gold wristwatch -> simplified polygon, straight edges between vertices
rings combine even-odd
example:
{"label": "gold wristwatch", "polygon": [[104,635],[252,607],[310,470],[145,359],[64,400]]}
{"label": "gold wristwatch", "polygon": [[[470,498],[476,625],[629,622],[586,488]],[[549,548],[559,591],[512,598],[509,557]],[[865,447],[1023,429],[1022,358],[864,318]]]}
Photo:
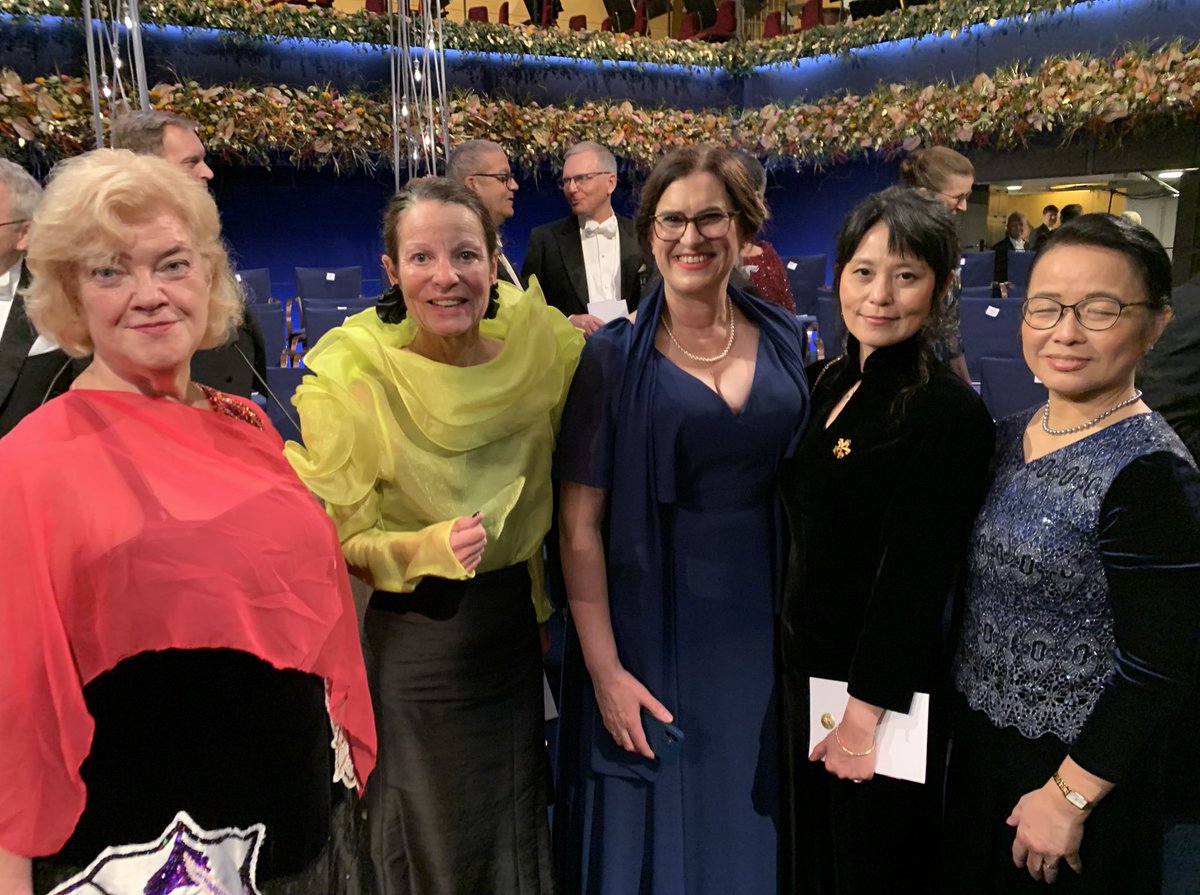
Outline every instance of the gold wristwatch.
{"label": "gold wristwatch", "polygon": [[1082,811],[1087,810],[1090,806],[1090,801],[1080,793],[1071,789],[1063,780],[1059,774],[1056,772],[1052,775],[1052,779],[1062,793],[1065,799],[1076,808]]}

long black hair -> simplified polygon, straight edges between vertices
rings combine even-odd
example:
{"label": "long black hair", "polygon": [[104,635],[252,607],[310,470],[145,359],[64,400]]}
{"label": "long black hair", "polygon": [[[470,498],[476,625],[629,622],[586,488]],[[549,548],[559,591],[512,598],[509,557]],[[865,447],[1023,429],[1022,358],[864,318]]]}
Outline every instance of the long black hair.
{"label": "long black hair", "polygon": [[941,202],[919,190],[896,186],[870,195],[856,206],[845,219],[837,237],[834,278],[834,290],[840,306],[840,282],[843,271],[851,260],[868,231],[881,222],[889,229],[888,248],[891,252],[923,261],[932,271],[935,283],[928,316],[920,332],[921,339],[916,381],[901,390],[897,398],[897,407],[902,408],[912,394],[929,381],[931,374],[938,364],[934,347],[942,341],[950,313],[946,299],[959,261],[958,237],[953,219]]}

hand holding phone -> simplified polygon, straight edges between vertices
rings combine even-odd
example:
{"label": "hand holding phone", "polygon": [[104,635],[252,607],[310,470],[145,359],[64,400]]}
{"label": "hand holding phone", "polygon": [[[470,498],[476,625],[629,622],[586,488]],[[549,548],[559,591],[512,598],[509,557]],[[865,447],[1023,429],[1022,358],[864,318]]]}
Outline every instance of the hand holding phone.
{"label": "hand holding phone", "polygon": [[648,743],[656,758],[660,761],[666,763],[671,763],[677,760],[682,742],[685,737],[681,729],[673,724],[661,721],[652,715],[647,709],[643,708],[641,712],[643,729]]}

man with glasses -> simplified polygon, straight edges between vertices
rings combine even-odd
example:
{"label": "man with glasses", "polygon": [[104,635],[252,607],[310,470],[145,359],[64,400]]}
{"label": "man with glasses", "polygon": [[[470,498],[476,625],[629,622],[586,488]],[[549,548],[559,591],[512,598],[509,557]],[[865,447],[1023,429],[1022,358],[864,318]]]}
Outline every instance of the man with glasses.
{"label": "man with glasses", "polygon": [[[446,177],[462,183],[478,195],[487,209],[497,230],[514,215],[514,194],[519,188],[504,150],[497,143],[487,140],[470,140],[455,148],[448,158]],[[500,247],[498,277],[522,288],[526,285]]]}
{"label": "man with glasses", "polygon": [[605,321],[589,312],[588,303],[625,300],[627,312],[635,310],[640,293],[640,274],[644,265],[633,222],[615,214],[610,200],[617,182],[615,157],[607,148],[597,143],[588,141],[572,146],[565,155],[561,185],[572,214],[560,220],[533,228],[522,271],[523,279],[536,275],[549,303],[563,312],[574,325],[589,336]]}
{"label": "man with glasses", "polygon": [[48,399],[64,392],[72,381],[75,371],[69,358],[55,343],[38,334],[26,316],[22,291],[28,285],[29,275],[23,264],[31,221],[41,197],[41,185],[21,167],[7,160],[0,160],[0,334],[0,437],[8,433],[21,419]]}

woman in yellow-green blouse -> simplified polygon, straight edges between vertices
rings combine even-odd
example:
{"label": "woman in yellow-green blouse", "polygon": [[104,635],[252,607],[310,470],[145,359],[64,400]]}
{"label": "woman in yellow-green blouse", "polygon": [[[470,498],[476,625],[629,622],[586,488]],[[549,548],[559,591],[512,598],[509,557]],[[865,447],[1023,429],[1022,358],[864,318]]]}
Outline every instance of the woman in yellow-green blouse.
{"label": "woman in yellow-green blouse", "polygon": [[324,500],[337,526],[348,563],[375,588],[364,622],[365,650],[380,742],[377,768],[366,789],[374,860],[380,891],[408,895],[461,892],[536,893],[551,892],[542,728],[542,682],[537,624],[549,614],[542,587],[541,544],[551,520],[550,460],[562,404],[582,346],[582,336],[559,312],[546,306],[536,286],[527,294],[496,282],[498,239],[490,217],[473,192],[441,178],[414,181],[392,199],[384,218],[385,268],[393,285],[376,310],[360,313],[319,341],[306,360],[315,377],[306,377],[296,396],[305,445],[288,444],[287,455],[306,483]]}

